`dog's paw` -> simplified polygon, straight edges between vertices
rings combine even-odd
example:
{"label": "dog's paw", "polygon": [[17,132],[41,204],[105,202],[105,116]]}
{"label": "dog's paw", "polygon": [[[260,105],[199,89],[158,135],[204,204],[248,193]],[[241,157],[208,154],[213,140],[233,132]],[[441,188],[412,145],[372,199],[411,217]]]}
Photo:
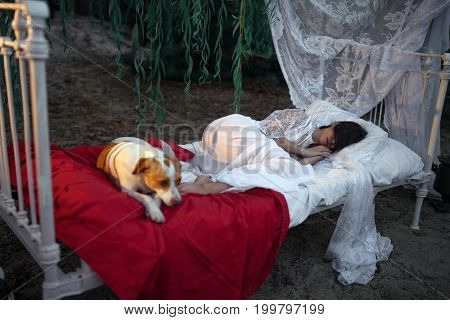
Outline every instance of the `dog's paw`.
{"label": "dog's paw", "polygon": [[155,205],[151,205],[146,207],[146,214],[150,219],[156,223],[163,223],[165,220],[165,218],[163,214],[160,209],[156,206]]}

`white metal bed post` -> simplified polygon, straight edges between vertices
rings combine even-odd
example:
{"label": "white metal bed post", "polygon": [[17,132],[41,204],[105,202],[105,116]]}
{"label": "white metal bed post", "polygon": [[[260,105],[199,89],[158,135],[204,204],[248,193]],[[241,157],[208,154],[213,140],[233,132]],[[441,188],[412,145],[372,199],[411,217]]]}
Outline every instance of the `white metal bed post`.
{"label": "white metal bed post", "polygon": [[[34,187],[33,169],[31,155],[31,131],[29,101],[28,89],[27,72],[26,74],[27,61],[25,58],[24,53],[20,48],[26,36],[27,25],[25,16],[19,10],[15,10],[14,18],[11,25],[15,35],[15,44],[16,42],[15,54],[19,64],[19,73],[21,93],[22,102],[23,124],[25,148],[27,171],[28,193],[30,205],[31,222],[30,229],[32,239],[38,239],[40,236],[40,228],[37,221],[37,217],[35,200]],[[24,0],[17,0],[18,3],[22,3]]]}
{"label": "white metal bed post", "polygon": [[[13,49],[19,64],[20,83],[23,112],[25,149],[30,206],[31,224],[24,209],[23,197],[18,193],[19,198],[19,212],[17,209],[11,192],[7,149],[5,116],[1,98],[0,105],[0,215],[25,246],[44,272],[43,299],[57,299],[65,296],[77,294],[96,287],[102,284],[101,280],[82,259],[81,266],[75,272],[63,273],[57,265],[60,259],[60,250],[55,238],[50,161],[45,61],[48,57],[48,45],[44,32],[49,11],[47,4],[43,1],[19,0],[15,3],[0,3],[0,10],[16,10],[12,26],[15,36],[14,41],[6,37],[0,38],[0,53],[4,56],[5,78],[7,86],[8,102],[16,170],[20,170],[16,162],[19,158],[18,149],[18,137],[15,124],[14,111],[15,107],[12,94],[12,80],[9,61]],[[35,207],[33,169],[31,155],[31,129],[33,134],[36,168],[36,177],[40,216],[38,221]],[[28,95],[26,67],[29,67],[31,96]],[[18,192],[22,190],[21,177],[18,177]],[[31,111],[32,123],[30,121],[29,99],[31,103]]]}
{"label": "white metal bed post", "polygon": [[[12,54],[13,50],[7,46],[7,40],[5,44],[1,47],[1,52],[3,56],[4,68],[6,87],[8,107],[9,112],[11,136],[14,156],[15,169],[16,173],[17,188],[18,202],[18,211],[14,212],[19,225],[26,225],[28,221],[27,214],[24,209],[24,205],[22,185],[22,181],[20,163],[20,159],[18,141],[18,136],[16,124],[16,116],[15,105],[13,95],[13,82],[11,72],[11,65],[10,61]],[[4,41],[8,38],[3,38]]]}
{"label": "white metal bed post", "polygon": [[49,9],[45,1],[23,1],[26,5],[27,25],[28,32],[22,48],[24,57],[29,63],[33,127],[34,145],[36,157],[36,171],[40,219],[40,224],[42,232],[41,241],[39,248],[39,258],[44,271],[45,279],[43,284],[44,292],[58,285],[59,275],[57,265],[60,258],[60,250],[55,238],[50,160],[47,101],[45,61],[48,57],[48,44],[44,34],[44,29],[46,26],[46,20],[49,16]]}
{"label": "white metal bed post", "polygon": [[412,224],[411,224],[410,228],[415,231],[420,231],[419,223],[420,215],[423,202],[428,193],[427,185],[429,181],[429,176],[431,173],[431,168],[433,163],[436,146],[438,130],[440,126],[442,112],[449,80],[450,78],[450,54],[442,54],[443,68],[439,74],[440,78],[440,84],[435,107],[435,112],[432,123],[432,127],[430,136],[424,168],[424,172],[428,175],[428,179],[421,183],[419,188],[416,193],[416,202]]}
{"label": "white metal bed post", "polygon": [[[3,101],[2,96],[0,90],[0,148],[1,152],[0,161],[1,178],[2,196],[4,200],[6,206],[10,209],[15,208],[15,203],[12,197],[10,182],[10,177],[8,155],[7,151],[6,136],[6,124],[4,112]],[[0,42],[3,42],[3,39],[0,39]],[[3,47],[3,43],[2,43],[0,47]]]}

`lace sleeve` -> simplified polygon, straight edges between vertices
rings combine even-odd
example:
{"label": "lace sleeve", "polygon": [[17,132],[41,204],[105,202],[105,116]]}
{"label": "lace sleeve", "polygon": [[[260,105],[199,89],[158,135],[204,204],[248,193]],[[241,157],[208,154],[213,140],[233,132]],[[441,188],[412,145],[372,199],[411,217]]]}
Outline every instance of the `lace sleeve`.
{"label": "lace sleeve", "polygon": [[279,110],[275,111],[266,118],[260,122],[261,131],[269,138],[275,139],[276,138],[285,138],[298,144],[305,144],[305,142],[311,140],[310,118],[305,111],[298,109],[286,109],[284,110]]}
{"label": "lace sleeve", "polygon": [[281,116],[282,112],[281,110],[277,110],[271,114],[265,119],[261,121],[261,130],[267,137],[272,139],[276,138],[280,138],[284,137],[284,131],[283,129]]}

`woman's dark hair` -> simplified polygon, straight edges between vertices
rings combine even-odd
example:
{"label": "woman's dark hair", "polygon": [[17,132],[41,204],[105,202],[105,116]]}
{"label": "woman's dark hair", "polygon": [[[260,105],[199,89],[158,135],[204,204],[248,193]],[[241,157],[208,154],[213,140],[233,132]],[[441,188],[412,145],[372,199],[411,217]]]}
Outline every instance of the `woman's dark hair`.
{"label": "woman's dark hair", "polygon": [[349,145],[359,142],[364,139],[367,133],[363,127],[357,123],[349,121],[342,121],[337,124],[334,128],[335,137],[336,143],[332,151],[338,151],[344,148]]}

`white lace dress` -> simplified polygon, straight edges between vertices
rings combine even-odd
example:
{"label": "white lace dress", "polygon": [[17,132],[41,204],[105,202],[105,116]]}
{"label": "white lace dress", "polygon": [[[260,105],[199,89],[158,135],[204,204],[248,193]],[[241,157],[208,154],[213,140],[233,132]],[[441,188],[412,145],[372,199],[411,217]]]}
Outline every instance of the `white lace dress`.
{"label": "white lace dress", "polygon": [[304,191],[306,182],[313,178],[314,172],[311,166],[303,166],[277,145],[273,139],[283,137],[304,147],[312,143],[311,136],[314,128],[327,125],[337,121],[354,121],[364,126],[369,135],[361,142],[335,153],[327,160],[332,167],[348,170],[348,179],[345,179],[348,193],[325,257],[330,260],[334,269],[339,272],[338,280],[345,284],[357,283],[366,285],[374,276],[377,262],[388,258],[393,247],[391,241],[377,232],[374,218],[373,189],[371,175],[365,168],[365,162],[371,160],[383,146],[387,135],[381,128],[366,125],[364,121],[349,113],[338,109],[324,101],[315,101],[306,111],[291,109],[276,111],[260,122],[240,115],[233,115],[213,121],[205,131],[201,142],[194,143],[192,150],[196,155],[192,161],[200,170],[209,175],[214,179],[234,186],[228,191],[239,191],[257,187],[269,188],[281,192],[285,197],[289,208],[290,218],[290,228],[303,222],[312,212],[303,201],[307,201],[308,193]]}
{"label": "white lace dress", "polygon": [[[234,187],[225,192],[246,190],[256,187],[261,187],[271,189],[282,193],[286,198],[289,207],[292,202],[296,200],[299,185],[308,181],[314,177],[314,171],[311,165],[303,165],[294,159],[271,138],[277,136],[283,132],[294,135],[293,118],[287,118],[284,122],[277,111],[265,120],[259,122],[247,117],[235,114],[215,120],[206,128],[193,161],[200,171],[209,175],[213,180],[229,184]],[[280,124],[279,130],[275,134],[275,126],[273,120]],[[269,126],[274,129],[270,132]],[[289,112],[285,114],[293,115]]]}
{"label": "white lace dress", "polygon": [[312,134],[314,127],[312,124],[311,118],[304,110],[298,109],[287,109],[283,110],[276,110],[265,119],[259,122],[260,129],[267,137],[272,139],[279,138],[285,138],[299,145],[300,147],[304,148],[313,143],[312,138]]}

